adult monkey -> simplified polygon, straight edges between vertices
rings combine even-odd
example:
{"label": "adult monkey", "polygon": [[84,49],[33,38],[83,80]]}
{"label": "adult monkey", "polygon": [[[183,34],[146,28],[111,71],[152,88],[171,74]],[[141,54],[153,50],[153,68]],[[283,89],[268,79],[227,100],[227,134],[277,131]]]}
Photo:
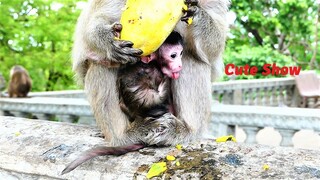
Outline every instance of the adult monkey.
{"label": "adult monkey", "polygon": [[[224,49],[227,29],[226,15],[229,3],[229,0],[185,0],[189,6],[191,11],[187,12],[187,16],[194,15],[192,24],[188,26],[183,22],[178,23],[175,30],[181,34],[184,39],[183,70],[178,80],[173,81],[171,87],[176,118],[163,118],[156,121],[139,123],[137,122],[130,123],[127,116],[121,110],[119,104],[119,100],[116,82],[117,78],[118,68],[108,68],[98,63],[94,63],[87,60],[87,55],[93,52],[103,59],[111,63],[119,63],[124,64],[138,61],[140,58],[141,51],[133,48],[131,42],[118,40],[113,37],[117,36],[122,28],[119,22],[121,15],[121,9],[124,7],[126,0],[91,0],[88,5],[80,15],[76,29],[74,46],[73,51],[73,68],[80,83],[83,83],[89,101],[98,125],[104,134],[107,140],[111,141],[111,145],[120,145],[131,144],[137,142],[142,142],[150,145],[154,144],[161,145],[169,145],[193,139],[199,136],[205,128],[205,124],[210,119],[211,95],[211,82],[223,69],[222,54]],[[181,20],[186,20],[186,16]]]}
{"label": "adult monkey", "polygon": [[12,67],[10,71],[10,80],[8,88],[8,91],[9,97],[14,98],[20,98],[27,97],[27,95],[31,89],[32,85],[32,81],[27,70],[22,66],[18,65],[16,65]]}

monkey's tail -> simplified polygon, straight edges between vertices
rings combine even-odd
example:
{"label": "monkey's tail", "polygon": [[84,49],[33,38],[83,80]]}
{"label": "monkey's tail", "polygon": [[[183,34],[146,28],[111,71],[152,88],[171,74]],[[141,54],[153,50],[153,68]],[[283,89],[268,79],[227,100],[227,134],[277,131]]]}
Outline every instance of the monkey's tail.
{"label": "monkey's tail", "polygon": [[115,155],[117,156],[125,154],[129,152],[131,152],[136,151],[145,147],[145,145],[141,144],[132,144],[134,145],[129,145],[113,147],[102,146],[94,148],[89,150],[84,153],[79,157],[66,166],[64,170],[61,173],[61,175],[65,174],[73,170],[80,165],[85,162],[93,158],[98,156],[111,155]]}

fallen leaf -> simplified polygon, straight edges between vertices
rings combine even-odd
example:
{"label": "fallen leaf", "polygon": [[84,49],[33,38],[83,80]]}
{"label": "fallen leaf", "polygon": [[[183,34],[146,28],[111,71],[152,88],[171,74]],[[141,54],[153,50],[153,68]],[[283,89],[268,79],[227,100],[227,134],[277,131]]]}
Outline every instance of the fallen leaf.
{"label": "fallen leaf", "polygon": [[147,174],[147,178],[151,178],[157,176],[158,176],[162,173],[167,170],[166,162],[161,162],[157,163],[152,164],[152,166],[151,167]]}

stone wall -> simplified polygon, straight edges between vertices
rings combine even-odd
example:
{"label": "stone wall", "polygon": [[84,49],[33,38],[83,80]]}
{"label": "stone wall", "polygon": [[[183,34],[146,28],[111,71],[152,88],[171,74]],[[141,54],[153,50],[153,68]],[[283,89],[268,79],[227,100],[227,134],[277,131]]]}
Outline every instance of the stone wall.
{"label": "stone wall", "polygon": [[151,165],[156,162],[165,161],[166,154],[176,155],[176,161],[180,161],[180,166],[177,166],[174,161],[167,162],[167,170],[159,177],[164,178],[201,179],[292,179],[315,179],[320,178],[320,151],[311,150],[295,149],[287,147],[271,147],[259,145],[252,145],[230,142],[216,144],[213,139],[199,142],[183,146],[182,150],[178,150],[174,147],[160,148],[146,148],[139,151],[116,157],[107,156],[103,157],[99,157],[83,164],[73,171],[65,175],[59,175],[66,164],[70,162],[82,152],[97,145],[105,145],[105,143],[96,127],[92,126],[70,124],[70,123],[55,122],[0,116],[0,179],[119,179],[146,179],[146,175]]}

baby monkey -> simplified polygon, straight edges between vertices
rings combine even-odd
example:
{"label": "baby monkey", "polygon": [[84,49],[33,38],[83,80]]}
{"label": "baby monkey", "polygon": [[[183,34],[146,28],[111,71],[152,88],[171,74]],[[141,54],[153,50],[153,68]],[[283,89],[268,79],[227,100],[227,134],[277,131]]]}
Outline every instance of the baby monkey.
{"label": "baby monkey", "polygon": [[182,60],[181,62],[183,48],[182,43],[183,43],[181,35],[177,32],[173,31],[157,51],[146,57],[142,57],[141,61],[134,64],[128,64],[119,69],[118,81],[120,104],[121,109],[130,117],[131,121],[135,120],[137,117],[142,118],[150,117],[157,118],[168,112],[174,113],[171,105],[170,94],[170,78],[177,79],[182,68]]}
{"label": "baby monkey", "polygon": [[[120,67],[118,74],[118,78],[117,82],[119,90],[120,106],[123,111],[127,114],[133,124],[139,121],[145,121],[144,125],[148,127],[149,122],[154,121],[162,117],[169,118],[175,118],[172,104],[170,88],[170,78],[177,79],[182,68],[182,62],[183,40],[180,34],[174,31],[173,31],[159,48],[157,51],[146,57],[142,57],[140,62],[133,64],[127,64]],[[66,166],[62,173],[63,174],[70,172],[83,163],[97,156],[110,155],[121,155],[141,149],[149,145],[163,145],[151,143],[159,136],[163,136],[165,129],[159,123],[159,127],[150,127],[150,130],[158,129],[154,132],[146,132],[146,138],[132,144],[123,146],[113,147],[100,146],[87,151],[75,160]],[[96,57],[92,55],[91,60],[97,61]]]}
{"label": "baby monkey", "polygon": [[171,78],[176,79],[179,77],[179,72],[181,71],[182,67],[182,61],[181,61],[183,50],[183,39],[181,35],[177,32],[173,31],[167,38],[157,51],[148,56],[144,57],[141,58],[141,61],[145,63],[149,63],[151,61],[156,60],[161,69],[162,73],[166,75]]}

